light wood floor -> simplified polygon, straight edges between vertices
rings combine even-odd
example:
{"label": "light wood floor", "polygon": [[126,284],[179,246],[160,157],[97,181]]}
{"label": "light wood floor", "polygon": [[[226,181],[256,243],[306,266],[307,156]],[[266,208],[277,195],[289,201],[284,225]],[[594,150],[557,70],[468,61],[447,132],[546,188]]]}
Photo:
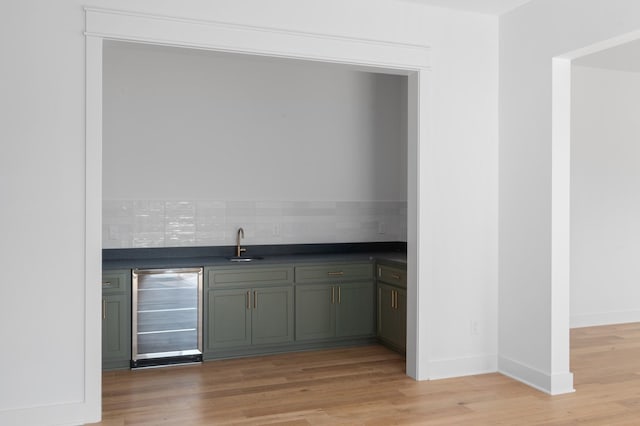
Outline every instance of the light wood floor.
{"label": "light wood floor", "polygon": [[226,424],[249,425],[265,424],[294,425],[320,424],[377,425],[407,424],[450,425],[640,425],[640,324],[623,325],[577,329],[571,332],[571,368],[577,393],[551,397],[499,374],[490,374],[454,379],[416,382],[404,376],[404,359],[380,346],[373,346],[210,362],[199,365],[104,373],[103,381],[103,425],[207,425]]}

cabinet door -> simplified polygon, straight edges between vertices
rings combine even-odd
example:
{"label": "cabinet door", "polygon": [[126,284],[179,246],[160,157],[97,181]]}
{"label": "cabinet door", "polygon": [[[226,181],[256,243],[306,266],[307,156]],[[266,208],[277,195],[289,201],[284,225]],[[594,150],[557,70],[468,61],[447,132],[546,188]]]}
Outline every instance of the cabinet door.
{"label": "cabinet door", "polygon": [[279,287],[259,289],[253,289],[252,314],[252,344],[267,344],[289,342],[293,340],[293,289],[290,285],[285,287]]}
{"label": "cabinet door", "polygon": [[390,341],[395,333],[394,328],[395,323],[394,318],[395,317],[393,299],[393,294],[394,288],[384,284],[378,283],[377,287],[378,289],[377,312],[377,333],[380,338],[386,341]]}
{"label": "cabinet door", "polygon": [[374,283],[370,281],[361,282],[345,283],[336,286],[336,334],[338,337],[374,335],[375,331],[375,300]]}
{"label": "cabinet door", "polygon": [[335,336],[335,320],[334,307],[335,291],[332,285],[323,284],[296,285],[295,293],[296,313],[295,317],[296,323],[296,340],[304,340],[330,338]]}
{"label": "cabinet door", "polygon": [[[398,301],[398,307],[403,306],[406,313],[406,292],[402,289],[384,284],[378,282],[378,336],[383,340],[395,347],[403,350],[406,337],[406,325],[403,330],[401,309],[397,309],[395,306],[396,293]],[[399,295],[402,292],[404,296]]]}
{"label": "cabinet door", "polygon": [[397,320],[399,323],[400,336],[399,347],[403,352],[406,351],[406,328],[407,298],[407,294],[405,289],[397,289],[396,303],[397,305],[396,313],[397,315]]}
{"label": "cabinet door", "polygon": [[130,282],[131,274],[130,270],[122,271],[107,271],[103,272],[102,279],[102,290],[103,294],[128,293],[130,288]]}
{"label": "cabinet door", "polygon": [[207,341],[208,349],[245,346],[251,345],[251,291],[247,289],[234,289],[230,290],[208,290]]}
{"label": "cabinet door", "polygon": [[109,363],[120,361],[127,365],[131,355],[131,337],[130,339],[131,327],[129,301],[128,295],[122,294],[116,295],[103,295],[102,332],[102,351],[103,367],[109,367]]}

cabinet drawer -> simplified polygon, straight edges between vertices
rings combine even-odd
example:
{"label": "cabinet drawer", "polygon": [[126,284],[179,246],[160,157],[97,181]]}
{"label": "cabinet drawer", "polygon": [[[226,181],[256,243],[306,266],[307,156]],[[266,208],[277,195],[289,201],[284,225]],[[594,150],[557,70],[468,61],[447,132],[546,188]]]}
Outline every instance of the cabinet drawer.
{"label": "cabinet drawer", "polygon": [[406,275],[406,270],[392,267],[384,265],[377,265],[377,281],[383,282],[394,285],[399,287],[406,288],[406,284],[407,280]]}
{"label": "cabinet drawer", "polygon": [[339,281],[364,280],[368,280],[373,278],[373,266],[369,263],[343,263],[341,264],[328,264],[309,266],[300,266],[295,268],[295,277],[296,283],[311,283],[316,282]]}
{"label": "cabinet drawer", "polygon": [[124,293],[128,291],[128,284],[130,280],[130,271],[114,271],[104,272],[102,275],[102,292],[105,294],[109,294]]}
{"label": "cabinet drawer", "polygon": [[272,268],[245,266],[241,268],[224,268],[226,267],[208,269],[207,274],[207,287],[211,288],[216,287],[228,287],[242,285],[254,286],[259,285],[280,284],[293,283],[293,279],[294,275],[292,267],[276,267]]}

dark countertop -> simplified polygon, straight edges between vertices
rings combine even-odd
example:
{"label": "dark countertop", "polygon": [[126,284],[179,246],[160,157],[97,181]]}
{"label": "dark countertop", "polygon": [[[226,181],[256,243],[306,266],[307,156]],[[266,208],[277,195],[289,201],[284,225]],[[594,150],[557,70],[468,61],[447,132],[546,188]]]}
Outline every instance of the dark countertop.
{"label": "dark countertop", "polygon": [[242,246],[248,250],[242,255],[247,257],[258,256],[263,258],[247,262],[233,262],[227,259],[234,254],[235,246],[213,247],[200,247],[149,249],[103,249],[103,259],[102,264],[103,270],[128,269],[179,268],[186,267],[225,266],[244,267],[250,265],[258,266],[315,263],[364,261],[383,260],[406,266],[406,243],[350,243],[343,244],[284,245],[280,246]]}

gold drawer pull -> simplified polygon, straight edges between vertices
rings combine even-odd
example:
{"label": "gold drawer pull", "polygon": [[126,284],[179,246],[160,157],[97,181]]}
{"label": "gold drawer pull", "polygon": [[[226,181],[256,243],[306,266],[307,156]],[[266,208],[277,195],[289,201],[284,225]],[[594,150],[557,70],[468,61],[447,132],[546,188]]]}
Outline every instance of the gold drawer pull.
{"label": "gold drawer pull", "polygon": [[108,281],[104,281],[106,282],[102,282],[102,286],[105,287],[105,286],[107,287],[111,287],[112,285],[112,283]]}
{"label": "gold drawer pull", "polygon": [[254,291],[254,309],[257,309],[257,291]]}
{"label": "gold drawer pull", "polygon": [[328,275],[331,276],[343,276],[344,274],[344,272],[342,271],[338,271],[334,272],[328,272]]}
{"label": "gold drawer pull", "polygon": [[397,280],[400,280],[401,278],[401,276],[397,274],[391,274],[391,277]]}
{"label": "gold drawer pull", "polygon": [[106,299],[103,299],[102,302],[102,319],[105,320],[106,320]]}
{"label": "gold drawer pull", "polygon": [[331,288],[331,303],[334,304],[335,302],[335,288],[333,285]]}
{"label": "gold drawer pull", "polygon": [[341,288],[339,285],[338,290],[338,304],[341,304]]}

